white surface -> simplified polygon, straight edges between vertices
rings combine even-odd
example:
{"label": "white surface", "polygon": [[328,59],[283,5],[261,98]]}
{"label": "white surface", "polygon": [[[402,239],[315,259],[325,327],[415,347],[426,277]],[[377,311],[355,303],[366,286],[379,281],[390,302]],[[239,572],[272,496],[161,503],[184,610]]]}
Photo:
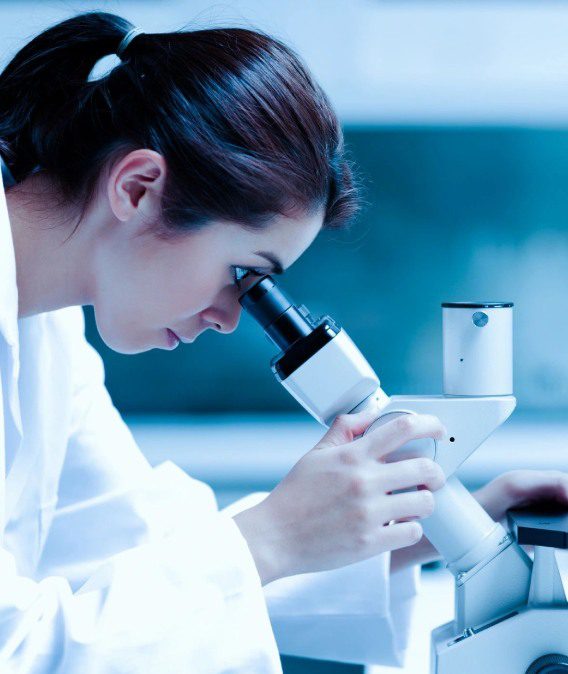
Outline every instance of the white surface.
{"label": "white surface", "polygon": [[191,0],[169,0],[157,3],[113,0],[97,5],[84,1],[36,1],[6,0],[0,4],[0,62],[4,60],[36,32],[76,12],[99,7],[122,14],[149,32],[175,29],[190,23],[190,27],[225,24],[251,26],[267,30],[294,46],[308,63],[347,123],[416,124],[478,124],[565,125],[568,118],[568,4],[558,1],[443,1],[327,0],[321,3],[302,0]]}
{"label": "white surface", "polygon": [[429,673],[430,641],[430,632],[434,628],[453,619],[453,576],[443,569],[423,570],[420,592],[412,620],[411,638],[405,664],[403,669],[388,667],[373,666],[366,669],[366,674],[383,674],[392,673],[425,674]]}

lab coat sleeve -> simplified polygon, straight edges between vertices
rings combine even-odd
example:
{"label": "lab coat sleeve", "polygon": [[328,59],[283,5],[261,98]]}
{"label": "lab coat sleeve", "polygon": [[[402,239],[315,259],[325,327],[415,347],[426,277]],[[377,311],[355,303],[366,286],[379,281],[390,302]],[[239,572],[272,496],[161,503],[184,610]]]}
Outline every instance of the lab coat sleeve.
{"label": "lab coat sleeve", "polygon": [[0,670],[25,674],[131,674],[165,672],[270,674],[282,672],[255,562],[234,520],[218,510],[211,490],[168,462],[155,470],[147,464],[105,390],[101,358],[84,340],[81,329],[73,364],[77,381],[73,426],[61,477],[59,502],[34,579],[19,576],[12,557],[3,552],[0,559],[0,661]]}
{"label": "lab coat sleeve", "polygon": [[[282,654],[348,663],[402,666],[408,642],[411,616],[419,580],[419,567],[412,567],[390,574],[390,554],[386,553],[342,568],[322,572],[302,574],[277,580],[265,586],[264,591],[279,650]],[[233,515],[260,502],[268,494],[256,492],[227,507],[224,512]]]}

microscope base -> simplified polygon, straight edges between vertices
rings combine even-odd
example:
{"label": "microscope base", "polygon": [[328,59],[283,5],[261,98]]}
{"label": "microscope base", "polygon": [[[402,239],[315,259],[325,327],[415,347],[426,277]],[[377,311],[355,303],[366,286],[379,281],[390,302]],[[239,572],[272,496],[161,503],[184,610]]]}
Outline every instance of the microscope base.
{"label": "microscope base", "polygon": [[467,637],[464,633],[456,637],[454,621],[439,627],[432,632],[431,651],[431,674],[492,674],[525,674],[533,662],[544,655],[557,653],[566,655],[568,651],[568,610],[562,608],[529,609],[523,608],[511,616],[467,632]]}

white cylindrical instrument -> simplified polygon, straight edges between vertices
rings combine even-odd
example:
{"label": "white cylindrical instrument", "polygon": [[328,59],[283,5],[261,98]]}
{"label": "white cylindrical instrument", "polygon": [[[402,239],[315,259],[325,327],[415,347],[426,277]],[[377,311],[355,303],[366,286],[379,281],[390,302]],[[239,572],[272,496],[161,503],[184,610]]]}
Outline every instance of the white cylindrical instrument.
{"label": "white cylindrical instrument", "polygon": [[422,522],[426,536],[445,559],[450,569],[455,575],[468,571],[481,561],[489,556],[492,550],[497,550],[506,533],[501,525],[495,522],[456,477],[452,476],[442,488],[434,492],[436,506],[433,514]]}
{"label": "white cylindrical instrument", "polygon": [[458,303],[443,303],[443,366],[444,394],[455,396],[492,396],[511,395],[513,388],[512,303],[498,302],[472,303],[460,302]]}

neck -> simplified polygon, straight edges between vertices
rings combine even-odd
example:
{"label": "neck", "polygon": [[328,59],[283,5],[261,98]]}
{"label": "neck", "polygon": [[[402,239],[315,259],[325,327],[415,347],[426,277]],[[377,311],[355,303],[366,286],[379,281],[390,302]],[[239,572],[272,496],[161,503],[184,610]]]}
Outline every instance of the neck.
{"label": "neck", "polygon": [[88,213],[80,223],[75,233],[71,235],[80,218],[76,208],[71,208],[60,199],[52,181],[38,174],[11,188],[6,195],[15,253],[18,294],[18,318],[25,317],[74,305],[92,304],[92,287],[89,270],[90,253],[92,249],[89,239]]}

